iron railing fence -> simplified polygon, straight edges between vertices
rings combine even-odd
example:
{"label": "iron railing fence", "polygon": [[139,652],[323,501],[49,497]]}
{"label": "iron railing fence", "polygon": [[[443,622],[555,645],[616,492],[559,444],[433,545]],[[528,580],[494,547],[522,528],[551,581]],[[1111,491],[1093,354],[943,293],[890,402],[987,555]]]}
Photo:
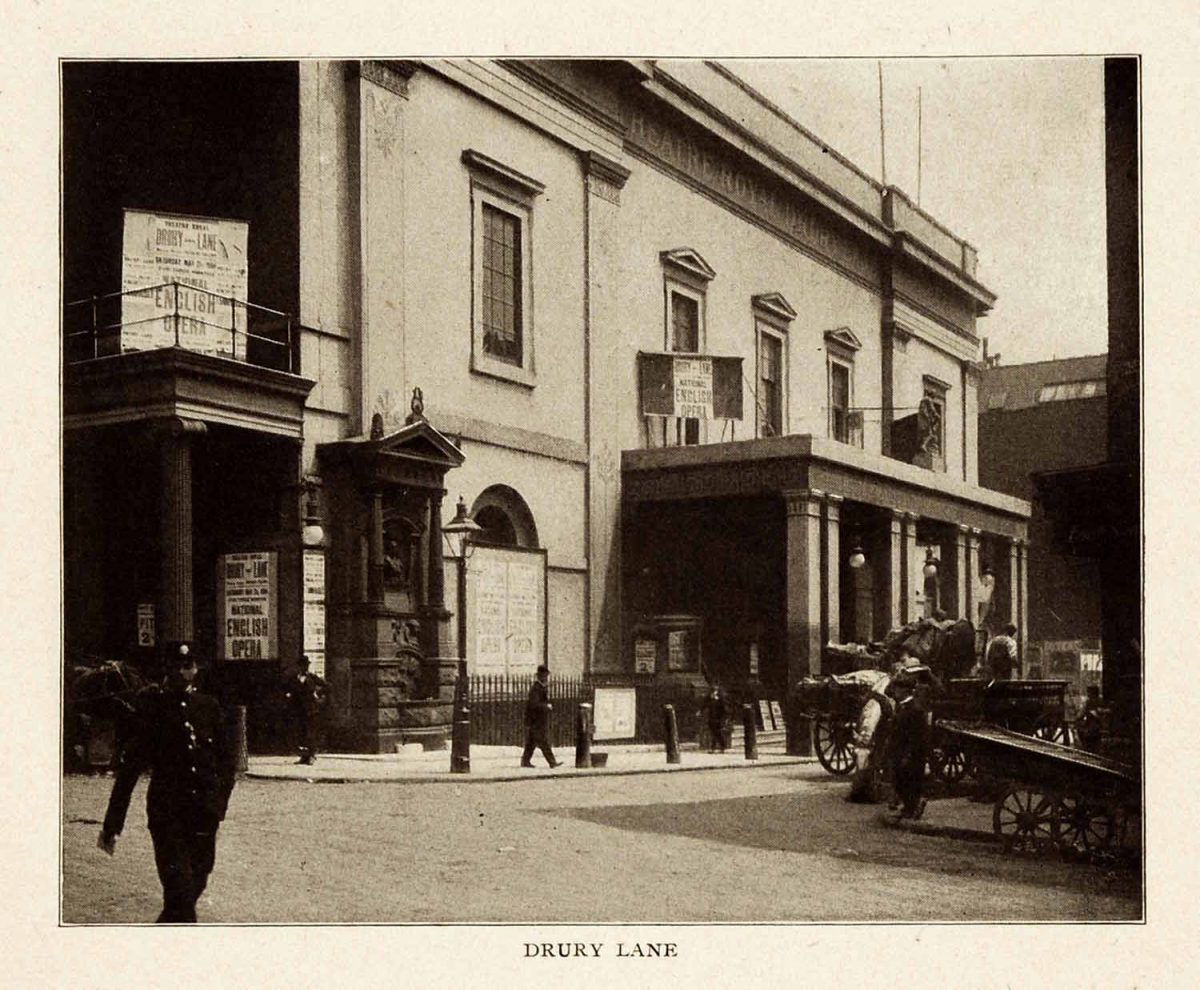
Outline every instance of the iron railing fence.
{"label": "iron railing fence", "polygon": [[[525,730],[524,717],[526,700],[534,679],[531,675],[518,676],[474,674],[467,679],[467,700],[470,710],[471,742],[480,745],[520,746],[524,744]],[[697,741],[703,721],[700,713],[704,695],[686,686],[645,683],[635,685],[636,697],[634,737],[615,741],[657,744],[665,742],[663,705],[674,705],[680,741]],[[550,739],[553,747],[574,746],[576,710],[581,703],[595,704],[595,688],[606,684],[587,677],[564,677],[552,675],[547,689],[552,706]]]}
{"label": "iron railing fence", "polygon": [[174,347],[225,357],[274,370],[299,373],[295,339],[297,324],[291,315],[178,281],[138,289],[104,294],[68,302],[64,308],[64,359],[68,365],[126,353]]}

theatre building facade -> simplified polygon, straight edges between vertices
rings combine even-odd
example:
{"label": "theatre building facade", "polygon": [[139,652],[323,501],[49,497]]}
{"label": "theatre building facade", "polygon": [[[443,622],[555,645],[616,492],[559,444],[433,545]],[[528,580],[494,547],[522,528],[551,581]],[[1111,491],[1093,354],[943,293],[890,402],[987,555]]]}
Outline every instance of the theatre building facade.
{"label": "theatre building facade", "polygon": [[[268,686],[308,654],[329,679],[335,744],[373,751],[445,735],[457,674],[524,675],[537,666],[610,684],[713,680],[780,699],[798,678],[821,669],[824,644],[868,640],[925,613],[1025,623],[1028,503],[977,484],[977,326],[995,298],[976,278],[976,249],[825,146],[720,65],[691,61],[395,61],[64,65],[64,509],[66,657],[114,655],[148,664],[175,641],[193,642],[220,682],[261,714]],[[466,550],[443,535],[460,502],[480,529]]]}

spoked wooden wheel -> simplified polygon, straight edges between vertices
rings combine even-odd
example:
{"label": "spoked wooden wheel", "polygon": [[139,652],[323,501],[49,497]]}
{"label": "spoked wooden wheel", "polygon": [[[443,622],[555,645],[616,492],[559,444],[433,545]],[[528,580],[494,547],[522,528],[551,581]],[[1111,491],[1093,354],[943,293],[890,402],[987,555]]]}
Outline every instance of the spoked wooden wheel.
{"label": "spoked wooden wheel", "polygon": [[928,760],[930,772],[938,779],[948,784],[955,784],[968,774],[969,768],[967,756],[962,749],[954,745],[938,746],[931,749]]}
{"label": "spoked wooden wheel", "polygon": [[1113,842],[1117,829],[1112,815],[1108,809],[1089,803],[1077,795],[1069,794],[1060,799],[1058,808],[1059,828],[1057,839],[1059,845],[1090,851],[1109,847]]}
{"label": "spoked wooden wheel", "polygon": [[849,774],[855,769],[856,759],[852,743],[853,727],[849,722],[835,722],[825,717],[817,720],[815,732],[817,756],[820,763],[828,772],[841,776]]}
{"label": "spoked wooden wheel", "polygon": [[1071,745],[1067,724],[1058,716],[1051,713],[1038,718],[1034,725],[1031,733],[1034,737],[1062,745]]}
{"label": "spoked wooden wheel", "polygon": [[1053,795],[1018,785],[1010,787],[994,805],[993,830],[1001,839],[1006,849],[1039,849],[1054,845],[1059,831],[1058,800]]}

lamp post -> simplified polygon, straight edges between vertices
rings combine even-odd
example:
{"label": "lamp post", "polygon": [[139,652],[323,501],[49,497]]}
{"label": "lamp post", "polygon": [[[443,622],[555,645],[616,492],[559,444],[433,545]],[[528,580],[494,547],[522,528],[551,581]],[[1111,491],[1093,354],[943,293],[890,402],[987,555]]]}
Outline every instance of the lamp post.
{"label": "lamp post", "polygon": [[470,768],[469,749],[470,724],[467,704],[467,662],[466,585],[467,563],[473,549],[473,540],[482,529],[469,515],[465,501],[460,494],[454,518],[441,529],[451,555],[457,564],[457,600],[458,664],[453,711],[451,773],[468,773]]}
{"label": "lamp post", "polygon": [[938,611],[940,591],[938,578],[939,572],[939,561],[934,555],[932,549],[927,549],[926,557],[923,569],[925,605],[924,609],[926,618],[934,617]]}

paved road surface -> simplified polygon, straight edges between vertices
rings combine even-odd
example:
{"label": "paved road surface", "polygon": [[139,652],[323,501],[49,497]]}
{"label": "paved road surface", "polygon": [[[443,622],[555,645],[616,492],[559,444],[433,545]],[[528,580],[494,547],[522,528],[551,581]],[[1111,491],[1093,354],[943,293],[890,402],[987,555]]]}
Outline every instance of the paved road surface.
{"label": "paved road surface", "polygon": [[[1002,854],[996,846],[900,831],[883,824],[880,808],[845,803],[845,785],[811,764],[684,773],[460,784],[314,783],[245,779],[238,784],[219,840],[216,871],[199,907],[201,921],[220,923],[293,922],[661,922],[889,920],[953,921],[1137,919],[1142,898],[1137,872]],[[68,923],[153,921],[159,907],[159,890],[144,820],[145,780],[140,783],[114,860],[94,847],[112,778],[68,777],[63,784],[63,920]]]}

